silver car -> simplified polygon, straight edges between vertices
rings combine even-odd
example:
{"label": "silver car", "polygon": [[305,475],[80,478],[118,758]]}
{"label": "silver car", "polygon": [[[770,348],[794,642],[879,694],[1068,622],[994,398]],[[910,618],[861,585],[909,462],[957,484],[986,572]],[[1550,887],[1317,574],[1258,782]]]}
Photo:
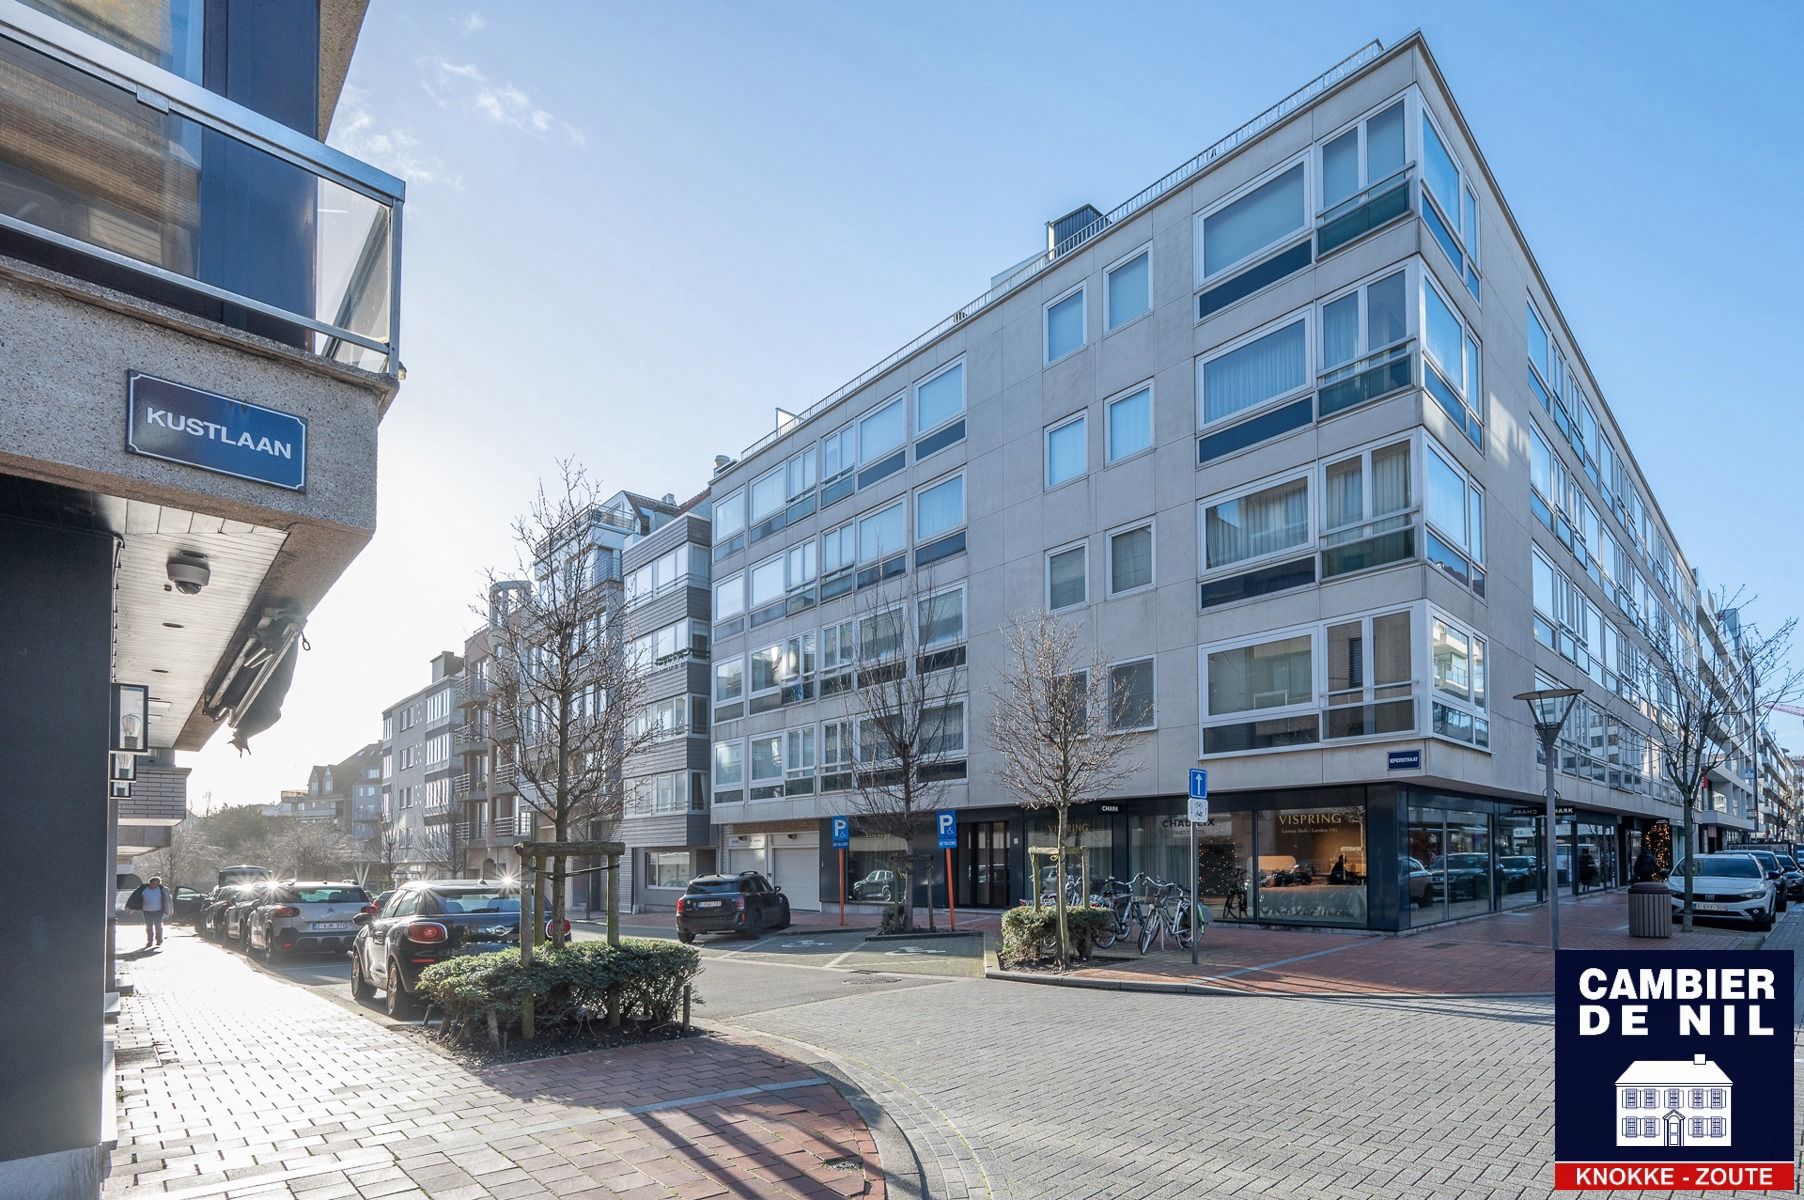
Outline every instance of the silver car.
{"label": "silver car", "polygon": [[1678,864],[1666,881],[1674,918],[1680,917],[1684,908],[1686,877],[1691,877],[1694,913],[1699,917],[1744,921],[1759,930],[1770,930],[1775,922],[1776,900],[1775,885],[1768,879],[1762,863],[1751,854],[1734,852],[1704,853]]}
{"label": "silver car", "polygon": [[260,952],[269,960],[280,954],[342,952],[350,949],[357,931],[356,916],[372,910],[369,894],[361,886],[351,882],[289,881],[273,885],[265,899],[245,920],[247,950],[254,954]]}

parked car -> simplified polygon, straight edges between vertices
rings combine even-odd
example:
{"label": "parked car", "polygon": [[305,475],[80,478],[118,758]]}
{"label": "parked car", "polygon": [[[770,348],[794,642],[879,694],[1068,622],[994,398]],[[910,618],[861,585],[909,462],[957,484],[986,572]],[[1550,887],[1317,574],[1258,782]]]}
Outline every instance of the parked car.
{"label": "parked car", "polygon": [[358,927],[351,950],[351,990],[354,998],[364,1002],[383,989],[388,1013],[400,1019],[414,1014],[419,1006],[415,993],[421,972],[428,966],[457,955],[489,952],[519,945],[520,893],[515,884],[480,880],[439,880],[405,883],[376,913],[358,912],[352,919]]}
{"label": "parked car", "polygon": [[1537,860],[1531,855],[1502,855],[1497,859],[1497,871],[1499,890],[1504,893],[1532,890],[1536,887]]}
{"label": "parked car", "polygon": [[1766,877],[1774,884],[1776,899],[1776,912],[1787,912],[1790,881],[1776,854],[1769,850],[1757,849],[1735,851],[1750,855],[1759,862]]}
{"label": "parked car", "polygon": [[260,882],[241,886],[224,910],[220,923],[223,941],[245,943],[246,930],[250,914],[262,904],[269,891],[274,885],[268,882]]}
{"label": "parked car", "polygon": [[1429,901],[1439,900],[1444,889],[1452,901],[1481,899],[1486,893],[1486,883],[1490,868],[1488,853],[1462,852],[1438,856],[1428,866],[1427,896]]}
{"label": "parked car", "polygon": [[745,871],[735,875],[705,875],[694,878],[677,902],[677,928],[679,941],[692,943],[699,932],[738,932],[757,938],[768,928],[786,928],[791,922],[790,906],[786,896],[763,875],[755,871]]}
{"label": "parked car", "polygon": [[1773,882],[1767,878],[1762,864],[1750,854],[1721,852],[1701,855],[1678,863],[1666,882],[1675,918],[1683,913],[1687,875],[1691,878],[1694,912],[1701,916],[1747,922],[1757,929],[1771,929],[1775,919],[1777,901]]}
{"label": "parked car", "polygon": [[1428,891],[1430,878],[1429,873],[1419,859],[1409,856],[1400,856],[1400,870],[1407,883],[1409,899],[1412,906],[1421,907],[1429,903]]}
{"label": "parked car", "polygon": [[224,941],[225,915],[230,906],[248,893],[254,884],[224,884],[215,888],[209,896],[196,921],[197,927],[203,935],[217,941]]}
{"label": "parked car", "polygon": [[273,878],[273,873],[269,868],[258,865],[236,865],[220,868],[217,873],[216,883],[221,886],[262,882]]}
{"label": "parked car", "polygon": [[320,952],[342,952],[350,949],[357,932],[355,915],[374,912],[367,892],[354,882],[289,882],[273,885],[248,919],[247,950],[272,959],[278,954]]}
{"label": "parked car", "polygon": [[1804,899],[1804,870],[1792,855],[1775,851],[1776,856],[1787,873],[1789,899]]}
{"label": "parked car", "polygon": [[208,898],[207,894],[185,885],[177,885],[171,888],[170,915],[174,920],[193,922],[204,907]]}
{"label": "parked car", "polygon": [[898,888],[897,875],[895,871],[887,869],[878,869],[872,871],[864,877],[853,882],[851,889],[851,899],[862,901],[880,901],[887,902],[895,899]]}

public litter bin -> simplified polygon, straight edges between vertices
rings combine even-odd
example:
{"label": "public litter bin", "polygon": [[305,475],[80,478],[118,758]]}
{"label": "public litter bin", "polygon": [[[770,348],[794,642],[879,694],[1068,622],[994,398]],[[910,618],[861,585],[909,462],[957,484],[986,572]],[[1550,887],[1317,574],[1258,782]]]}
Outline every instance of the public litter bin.
{"label": "public litter bin", "polygon": [[1670,893],[1664,882],[1642,882],[1632,884],[1629,890],[1629,932],[1632,937],[1670,938],[1673,932]]}

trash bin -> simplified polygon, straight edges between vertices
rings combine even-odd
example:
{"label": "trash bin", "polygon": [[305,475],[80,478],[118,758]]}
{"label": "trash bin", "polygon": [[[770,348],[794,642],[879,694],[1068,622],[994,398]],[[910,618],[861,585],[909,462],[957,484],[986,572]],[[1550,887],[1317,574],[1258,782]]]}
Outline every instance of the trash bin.
{"label": "trash bin", "polygon": [[1672,915],[1669,888],[1662,882],[1633,883],[1629,889],[1629,932],[1632,937],[1667,938],[1672,936]]}

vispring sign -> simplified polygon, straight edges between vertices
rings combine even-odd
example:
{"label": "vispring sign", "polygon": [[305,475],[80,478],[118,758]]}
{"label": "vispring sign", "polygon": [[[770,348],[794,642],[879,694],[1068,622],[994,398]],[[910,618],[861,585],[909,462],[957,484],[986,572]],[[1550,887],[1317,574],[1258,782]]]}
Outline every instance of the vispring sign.
{"label": "vispring sign", "polygon": [[1555,1123],[1555,1189],[1640,1191],[1701,1190],[1793,1190],[1793,959],[1790,951],[1561,951],[1556,962]]}
{"label": "vispring sign", "polygon": [[178,383],[133,372],[128,378],[127,449],[131,452],[293,491],[305,491],[307,425],[303,418]]}

